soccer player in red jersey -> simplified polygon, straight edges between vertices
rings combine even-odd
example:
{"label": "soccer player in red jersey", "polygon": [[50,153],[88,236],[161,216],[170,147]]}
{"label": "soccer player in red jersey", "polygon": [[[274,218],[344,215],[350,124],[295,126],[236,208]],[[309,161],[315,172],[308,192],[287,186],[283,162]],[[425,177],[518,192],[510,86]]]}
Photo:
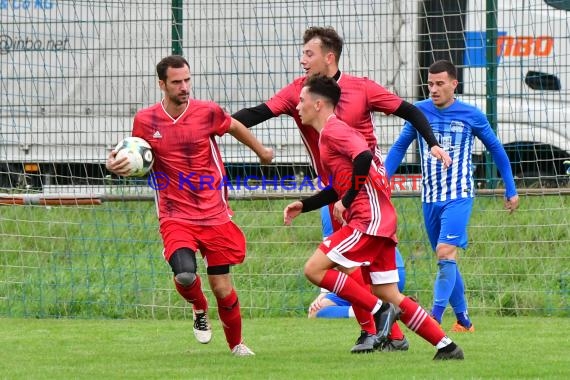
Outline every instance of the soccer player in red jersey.
{"label": "soccer player in red jersey", "polygon": [[[422,307],[410,298],[400,293],[397,287],[398,277],[395,254],[397,222],[396,211],[390,200],[391,194],[390,185],[383,167],[377,165],[364,136],[355,129],[350,127],[335,115],[334,110],[339,101],[341,89],[333,78],[317,74],[308,79],[301,91],[297,108],[303,124],[312,126],[319,134],[319,150],[322,168],[332,181],[328,187],[306,199],[291,203],[284,209],[284,222],[287,226],[301,213],[318,209],[324,205],[334,203],[333,217],[344,226],[323,241],[305,264],[304,273],[312,283],[335,293],[353,304],[374,313],[380,309],[383,300],[399,307],[401,311],[399,320],[438,349],[434,360],[463,359],[463,351],[444,332]],[[343,272],[333,269],[339,266],[346,268],[362,267],[364,279],[370,284],[376,297]]]}
{"label": "soccer player in red jersey", "polygon": [[[323,172],[318,145],[319,134],[310,126],[303,123],[296,108],[301,90],[308,76],[314,74],[321,74],[335,79],[342,90],[335,112],[338,117],[363,135],[378,167],[382,167],[382,155],[377,143],[372,116],[373,112],[381,112],[398,116],[406,120],[416,128],[432,149],[432,154],[449,166],[451,160],[446,152],[440,148],[428,122],[424,115],[418,108],[392,93],[379,84],[367,78],[354,76],[341,72],[338,66],[343,47],[343,40],[332,27],[309,27],[304,33],[302,54],[300,63],[307,75],[296,79],[276,93],[271,99],[252,108],[245,108],[231,115],[249,128],[269,119],[282,115],[289,115],[294,119],[310,157],[312,165],[325,185],[328,177]],[[372,334],[378,329],[378,333],[385,334],[379,327],[374,325],[372,315],[353,305],[356,318],[362,330]],[[372,347],[359,339],[351,352],[369,352]],[[390,335],[393,340],[405,340],[402,330],[395,323]],[[333,229],[337,230],[341,227],[332,217]]]}
{"label": "soccer player in red jersey", "polygon": [[[172,55],[161,60],[156,67],[160,87],[165,97],[158,103],[137,113],[134,118],[132,135],[144,139],[150,143],[155,156],[152,176],[157,193],[156,198],[160,228],[164,246],[164,256],[174,272],[174,284],[180,295],[193,305],[195,338],[201,343],[208,343],[211,339],[211,327],[207,316],[208,304],[201,287],[201,278],[197,275],[196,251],[199,250],[204,259],[209,283],[218,305],[218,314],[230,349],[235,356],[247,356],[255,354],[243,343],[240,304],[230,276],[230,266],[242,263],[245,258],[246,241],[243,232],[231,219],[233,214],[228,204],[228,193],[224,184],[225,170],[215,137],[229,133],[249,147],[259,156],[262,163],[270,163],[273,157],[272,149],[264,147],[246,127],[236,122],[214,102],[190,98],[190,71],[188,62],[181,56]],[[118,175],[128,174],[126,159],[115,160],[115,152],[111,152],[107,159],[107,169]]]}
{"label": "soccer player in red jersey", "polygon": [[233,118],[241,122],[249,128],[269,119],[282,115],[288,115],[294,118],[313,165],[318,175],[322,177],[322,167],[319,159],[318,134],[311,126],[303,124],[296,109],[300,92],[308,76],[315,74],[321,74],[334,78],[342,90],[341,98],[335,112],[338,117],[363,135],[377,163],[382,163],[382,157],[375,134],[372,116],[373,112],[381,112],[398,116],[408,121],[419,131],[430,146],[439,146],[432,153],[439,159],[445,158],[445,161],[450,161],[448,154],[440,148],[428,122],[424,115],[418,108],[392,93],[379,84],[367,78],[354,76],[341,72],[338,65],[343,47],[343,40],[332,27],[309,27],[304,34],[304,44],[300,63],[307,75],[296,79],[276,93],[271,99],[252,108],[245,108],[233,114]]}

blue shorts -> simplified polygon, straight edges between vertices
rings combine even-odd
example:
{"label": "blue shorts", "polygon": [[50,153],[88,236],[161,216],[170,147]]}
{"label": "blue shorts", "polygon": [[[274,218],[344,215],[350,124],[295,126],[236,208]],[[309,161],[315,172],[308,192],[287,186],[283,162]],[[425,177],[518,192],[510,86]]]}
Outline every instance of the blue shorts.
{"label": "blue shorts", "polygon": [[398,269],[405,268],[405,264],[402,256],[398,248],[396,247],[395,251],[396,257],[396,266]]}
{"label": "blue shorts", "polygon": [[322,230],[322,234],[323,238],[325,238],[333,234],[334,230],[333,231],[333,226],[328,205],[321,207],[320,211],[321,215]]}
{"label": "blue shorts", "polygon": [[434,252],[438,243],[443,243],[448,244],[465,249],[468,244],[467,228],[472,210],[474,198],[470,197],[441,202],[423,203],[423,209],[424,221],[429,240]]}

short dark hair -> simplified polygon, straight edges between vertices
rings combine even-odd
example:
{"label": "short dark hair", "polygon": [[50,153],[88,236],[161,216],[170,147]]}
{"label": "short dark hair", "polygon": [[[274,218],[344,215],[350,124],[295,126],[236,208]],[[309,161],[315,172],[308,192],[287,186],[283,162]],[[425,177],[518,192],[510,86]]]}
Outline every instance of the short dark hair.
{"label": "short dark hair", "polygon": [[451,79],[457,79],[457,69],[455,65],[451,62],[447,60],[438,60],[431,64],[428,70],[428,72],[432,74],[436,74],[444,72],[448,72],[447,73]]}
{"label": "short dark hair", "polygon": [[179,55],[171,55],[164,58],[157,64],[156,69],[157,75],[160,80],[166,81],[167,77],[167,72],[168,68],[182,68],[186,66],[189,67],[187,60],[183,57]]}
{"label": "short dark hair", "polygon": [[327,51],[332,51],[336,58],[337,64],[341,56],[344,42],[343,40],[336,31],[333,27],[322,27],[312,26],[305,30],[303,38],[304,44],[307,44],[311,40],[315,38],[319,38],[322,44],[322,48]]}
{"label": "short dark hair", "polygon": [[341,90],[339,86],[336,81],[332,78],[325,75],[315,74],[310,76],[307,80],[304,85],[308,91],[312,93],[323,97],[327,99],[335,108],[338,103],[341,95]]}

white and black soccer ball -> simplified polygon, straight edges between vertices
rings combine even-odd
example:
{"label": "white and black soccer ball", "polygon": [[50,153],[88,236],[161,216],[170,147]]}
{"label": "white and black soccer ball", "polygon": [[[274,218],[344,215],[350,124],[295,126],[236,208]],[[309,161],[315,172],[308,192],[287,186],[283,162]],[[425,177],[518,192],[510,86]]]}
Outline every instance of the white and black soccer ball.
{"label": "white and black soccer ball", "polygon": [[117,153],[115,157],[117,160],[126,157],[128,158],[129,170],[128,177],[141,177],[147,174],[151,169],[154,162],[154,155],[150,145],[146,140],[138,137],[126,137],[118,143],[114,149]]}

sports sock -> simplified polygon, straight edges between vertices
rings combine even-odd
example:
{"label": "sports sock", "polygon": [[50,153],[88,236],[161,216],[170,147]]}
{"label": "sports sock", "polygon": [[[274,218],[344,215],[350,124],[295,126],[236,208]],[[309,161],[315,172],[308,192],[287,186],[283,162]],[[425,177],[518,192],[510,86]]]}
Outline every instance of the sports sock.
{"label": "sports sock", "polygon": [[415,332],[434,346],[441,342],[445,335],[444,331],[441,328],[433,319],[429,317],[426,311],[418,304],[408,297],[405,297],[399,306],[401,310],[400,320],[410,329]]}
{"label": "sports sock", "polygon": [[331,269],[326,271],[325,275],[318,286],[322,287],[332,292],[336,293],[339,297],[343,298],[351,303],[353,307],[357,306],[365,309],[372,313],[377,311],[381,305],[381,301],[370,292],[369,290],[365,289],[354,280],[345,274],[337,270]]}
{"label": "sports sock", "polygon": [[[356,320],[359,325],[361,330],[365,331],[370,334],[376,334],[376,328],[373,316],[368,309],[365,309],[357,305],[353,305],[353,310]],[[348,276],[352,279],[364,289],[370,292],[370,286],[364,282],[361,269],[357,268],[357,269],[351,272]]]}
{"label": "sports sock", "polygon": [[456,264],[456,280],[455,285],[452,292],[449,300],[452,307],[455,313],[458,322],[463,326],[470,329],[472,323],[468,315],[467,308],[467,301],[465,295],[465,291],[464,282],[458,266]]}
{"label": "sports sock", "polygon": [[472,326],[472,323],[469,316],[467,311],[464,312],[456,313],[456,318],[459,324],[468,329]]}
{"label": "sports sock", "polygon": [[446,336],[436,345],[437,350],[439,351],[446,352],[450,352],[454,350],[457,346],[457,345]]}
{"label": "sports sock", "polygon": [[327,306],[317,311],[316,316],[318,318],[350,318],[349,312],[350,306]]}
{"label": "sports sock", "polygon": [[402,340],[404,337],[404,335],[402,331],[397,322],[394,322],[391,328],[388,338],[392,340]]}
{"label": "sports sock", "polygon": [[439,268],[434,285],[434,298],[432,310],[432,315],[440,324],[442,319],[443,314],[448,303],[456,281],[456,260],[438,260],[438,266]]}
{"label": "sports sock", "polygon": [[433,305],[432,309],[431,314],[436,321],[440,324],[442,323],[442,317],[445,310],[445,307],[442,307],[437,305]]}
{"label": "sports sock", "polygon": [[242,323],[239,300],[235,289],[233,289],[229,295],[222,299],[216,297],[218,308],[218,313],[226,338],[227,343],[231,349],[242,342]]}
{"label": "sports sock", "polygon": [[179,294],[188,302],[192,304],[195,311],[199,310],[205,312],[207,311],[208,307],[207,300],[201,288],[201,278],[197,275],[194,283],[188,286],[181,285],[174,279],[175,286]]}

